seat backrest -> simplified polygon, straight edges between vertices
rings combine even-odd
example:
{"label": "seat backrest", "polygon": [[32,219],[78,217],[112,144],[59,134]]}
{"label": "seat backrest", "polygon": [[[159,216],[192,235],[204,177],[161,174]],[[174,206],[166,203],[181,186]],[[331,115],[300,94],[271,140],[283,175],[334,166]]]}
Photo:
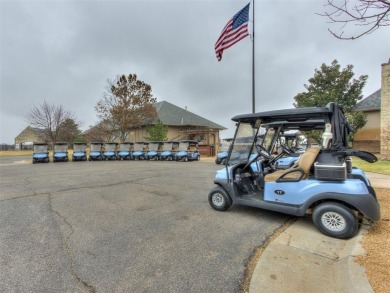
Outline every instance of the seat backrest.
{"label": "seat backrest", "polygon": [[302,170],[303,170],[304,174],[307,175],[310,173],[311,166],[313,165],[316,158],[320,151],[320,148],[318,147],[312,147],[308,149],[307,149],[305,153],[302,154],[299,160],[298,167],[299,168]]}

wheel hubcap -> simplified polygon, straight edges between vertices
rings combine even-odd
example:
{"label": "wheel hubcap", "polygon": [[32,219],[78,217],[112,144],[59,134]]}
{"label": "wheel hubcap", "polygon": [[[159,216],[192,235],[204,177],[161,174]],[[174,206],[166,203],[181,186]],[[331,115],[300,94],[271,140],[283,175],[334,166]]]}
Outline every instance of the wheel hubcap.
{"label": "wheel hubcap", "polygon": [[337,232],[341,231],[345,229],[346,225],[345,219],[339,214],[334,212],[327,212],[322,215],[321,220],[322,224],[329,230],[336,232]]}
{"label": "wheel hubcap", "polygon": [[215,193],[212,197],[212,201],[214,205],[218,206],[222,206],[224,202],[224,200],[223,196],[219,193]]}

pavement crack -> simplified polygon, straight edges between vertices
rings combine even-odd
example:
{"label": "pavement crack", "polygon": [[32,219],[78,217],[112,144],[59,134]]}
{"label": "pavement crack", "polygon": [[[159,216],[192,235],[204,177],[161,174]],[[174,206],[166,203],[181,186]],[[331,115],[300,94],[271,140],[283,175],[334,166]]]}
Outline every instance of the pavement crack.
{"label": "pavement crack", "polygon": [[48,203],[49,211],[53,214],[57,215],[68,228],[70,232],[66,236],[62,234],[58,225],[60,236],[61,234],[62,241],[65,248],[65,251],[68,256],[70,265],[70,272],[73,277],[85,288],[91,293],[95,293],[96,289],[91,285],[81,278],[77,272],[76,267],[74,254],[70,239],[74,233],[74,228],[67,218],[58,211],[53,208],[53,198],[51,193],[48,193]]}

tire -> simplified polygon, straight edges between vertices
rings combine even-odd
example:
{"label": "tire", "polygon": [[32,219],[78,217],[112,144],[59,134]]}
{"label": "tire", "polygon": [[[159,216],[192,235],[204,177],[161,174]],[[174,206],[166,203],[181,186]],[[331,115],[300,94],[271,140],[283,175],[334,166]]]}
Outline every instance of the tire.
{"label": "tire", "polygon": [[182,160],[184,161],[182,162],[187,162],[188,161],[188,157],[186,156],[185,157],[184,156]]}
{"label": "tire", "polygon": [[219,186],[212,188],[208,195],[208,199],[209,203],[213,209],[220,211],[225,211],[231,207],[232,203],[232,201],[230,197],[227,193],[222,187]]}
{"label": "tire", "polygon": [[35,158],[34,160],[33,158],[32,163],[35,164],[36,162]]}
{"label": "tire", "polygon": [[198,155],[196,160],[199,161],[200,161],[200,155]]}
{"label": "tire", "polygon": [[312,217],[314,225],[324,234],[331,237],[342,239],[348,239],[356,235],[358,231],[359,225],[358,219],[356,215],[352,210],[345,206],[341,204],[333,202],[325,202],[315,207],[313,211]]}

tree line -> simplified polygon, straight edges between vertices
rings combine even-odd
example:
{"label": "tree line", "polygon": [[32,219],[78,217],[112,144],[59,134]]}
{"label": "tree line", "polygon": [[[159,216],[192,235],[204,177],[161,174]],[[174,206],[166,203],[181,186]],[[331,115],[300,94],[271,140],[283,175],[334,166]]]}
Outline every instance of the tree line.
{"label": "tree line", "polygon": [[[57,106],[46,101],[32,109],[26,116],[27,121],[33,126],[43,129],[48,142],[64,141],[70,144],[74,142],[95,140],[108,141],[118,141],[122,142],[127,140],[131,131],[137,128],[145,127],[149,136],[144,140],[161,141],[167,140],[167,127],[158,119],[154,104],[158,101],[152,94],[152,87],[143,81],[139,80],[135,74],[117,76],[114,80],[107,80],[106,89],[102,97],[94,107],[100,122],[92,126],[83,134],[80,129],[81,122],[76,121],[76,115],[62,105]],[[317,107],[326,106],[330,101],[341,105],[353,130],[350,139],[352,140],[355,133],[367,123],[366,115],[362,112],[352,110],[363,97],[362,90],[366,83],[368,76],[364,75],[354,79],[353,66],[349,64],[343,69],[336,59],[330,65],[322,64],[319,69],[315,69],[314,75],[304,86],[306,91],[297,94],[294,98],[293,106],[298,107]],[[317,131],[312,131],[306,134],[317,142],[321,142],[321,133]]]}
{"label": "tree line", "polygon": [[75,113],[67,109],[62,105],[49,104],[45,99],[43,103],[33,107],[26,116],[26,121],[31,125],[38,128],[43,129],[45,139],[52,144],[57,141],[64,141],[71,145],[74,142],[97,140],[98,141],[118,141],[122,142],[127,140],[131,130],[145,126],[149,137],[145,137],[146,140],[151,140],[162,141],[167,140],[167,128],[157,118],[157,114],[154,105],[158,100],[152,96],[152,89],[150,85],[138,79],[135,73],[127,75],[121,75],[113,80],[107,80],[106,89],[102,97],[95,106],[95,110],[99,119],[98,123],[90,126],[88,130],[83,133],[80,131],[81,122],[77,122]]}

